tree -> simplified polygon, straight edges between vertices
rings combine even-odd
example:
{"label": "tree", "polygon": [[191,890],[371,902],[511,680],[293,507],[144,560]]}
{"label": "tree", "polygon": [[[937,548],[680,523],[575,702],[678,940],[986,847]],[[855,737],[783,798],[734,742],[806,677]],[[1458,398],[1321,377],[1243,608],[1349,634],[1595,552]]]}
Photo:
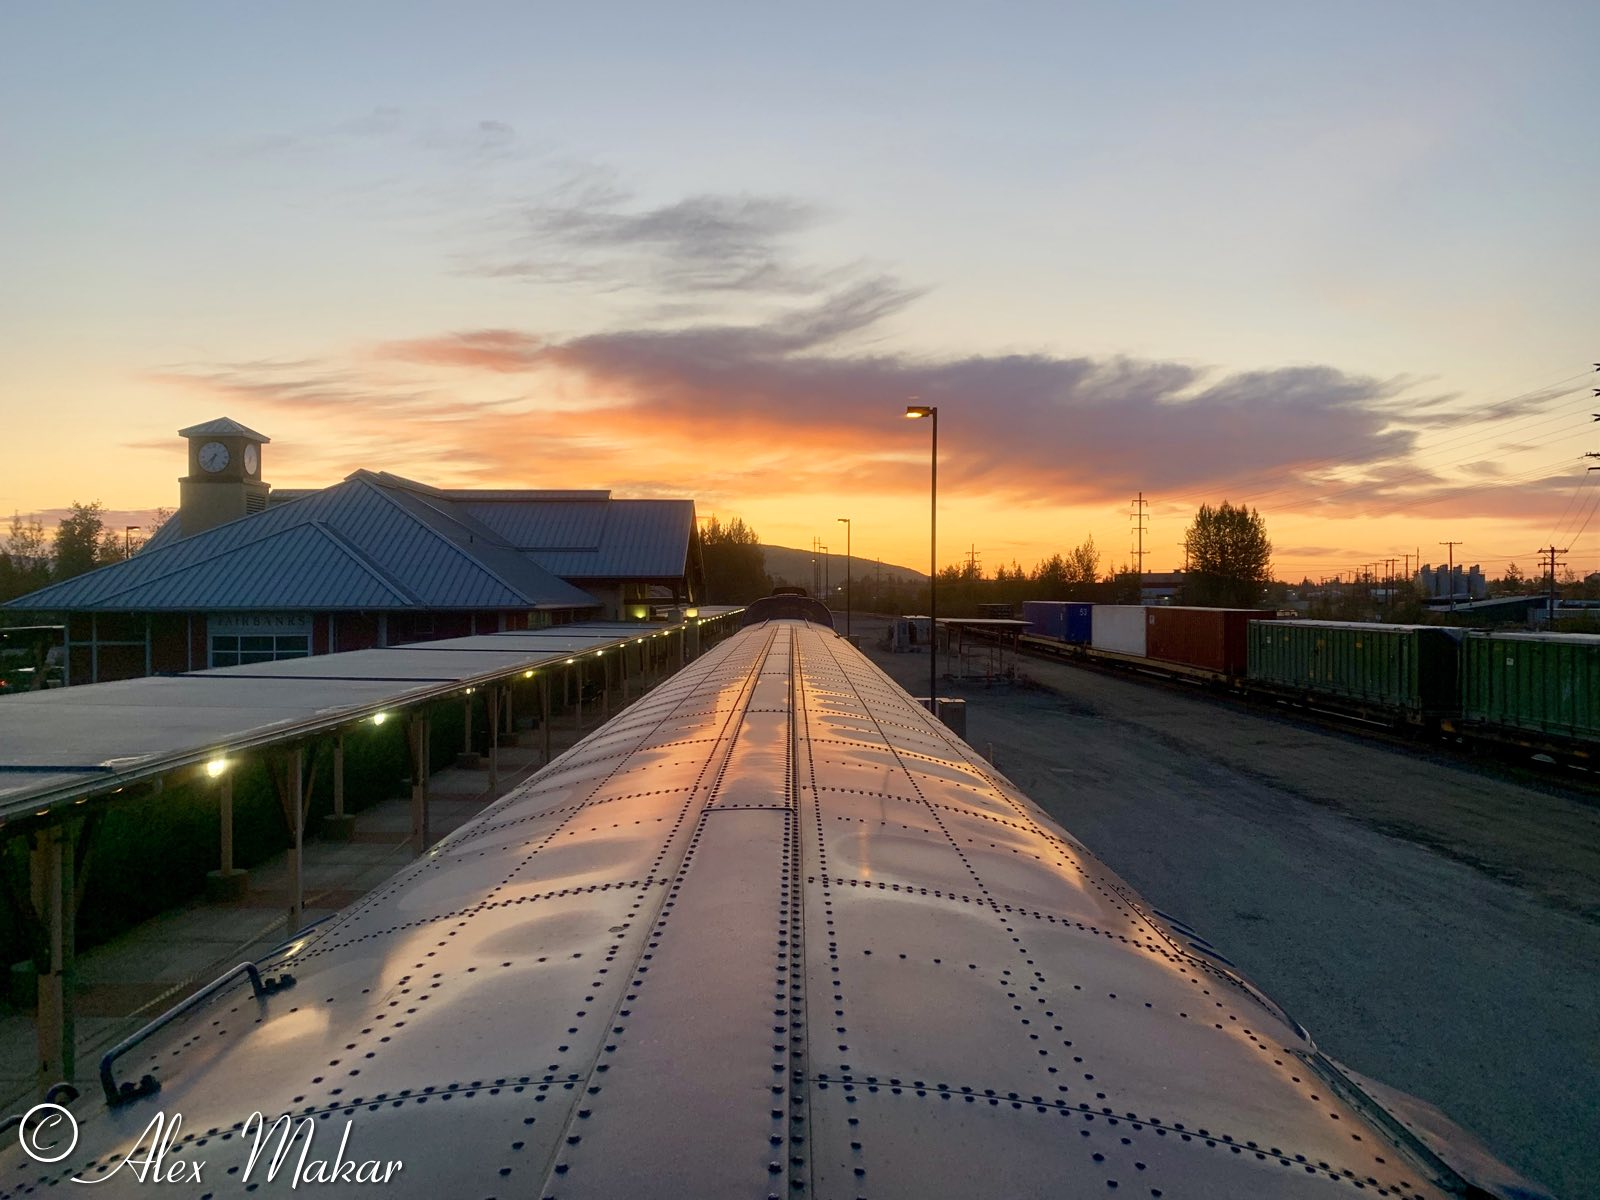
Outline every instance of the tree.
{"label": "tree", "polygon": [[24,520],[18,513],[14,513],[4,551],[0,553],[0,604],[44,587],[50,580],[50,570],[43,526],[35,516]]}
{"label": "tree", "polygon": [[100,542],[104,531],[103,506],[98,500],[86,505],[73,501],[71,515],[60,521],[54,536],[54,576],[57,581],[68,579],[94,569],[99,563]]}
{"label": "tree", "polygon": [[1091,534],[1086,537],[1085,541],[1071,551],[1066,561],[1066,576],[1068,584],[1083,585],[1091,585],[1097,581],[1100,558],[1100,554]]}
{"label": "tree", "polygon": [[721,604],[746,604],[770,593],[772,585],[765,569],[765,556],[760,546],[758,533],[737,517],[724,527],[713,514],[701,532],[702,555],[705,571],[707,602]]}
{"label": "tree", "polygon": [[1034,598],[1044,600],[1063,600],[1067,598],[1067,589],[1071,581],[1066,561],[1057,553],[1039,563],[1032,574],[1031,578],[1036,587],[1037,594]]}
{"label": "tree", "polygon": [[1271,579],[1271,544],[1258,511],[1224,501],[1217,508],[1202,504],[1184,538],[1189,560],[1185,600],[1191,604],[1233,607],[1253,607],[1260,603],[1262,592]]}

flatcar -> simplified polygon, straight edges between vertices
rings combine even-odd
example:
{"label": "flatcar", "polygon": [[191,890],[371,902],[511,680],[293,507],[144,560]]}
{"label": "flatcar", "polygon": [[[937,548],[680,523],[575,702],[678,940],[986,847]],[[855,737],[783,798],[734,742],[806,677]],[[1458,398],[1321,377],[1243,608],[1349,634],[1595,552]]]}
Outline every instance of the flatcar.
{"label": "flatcar", "polygon": [[62,1093],[25,1115],[0,1159],[0,1194],[33,1196],[80,1179],[111,1193],[205,1197],[260,1192],[448,1197],[1324,1197],[1352,1191],[1407,1198],[1540,1195],[1427,1106],[1387,1092],[1326,1057],[1308,1034],[1191,929],[1157,911],[851,646],[819,622],[778,618],[750,625],[696,660],[349,909],[175,1009],[106,1054],[100,1094]]}

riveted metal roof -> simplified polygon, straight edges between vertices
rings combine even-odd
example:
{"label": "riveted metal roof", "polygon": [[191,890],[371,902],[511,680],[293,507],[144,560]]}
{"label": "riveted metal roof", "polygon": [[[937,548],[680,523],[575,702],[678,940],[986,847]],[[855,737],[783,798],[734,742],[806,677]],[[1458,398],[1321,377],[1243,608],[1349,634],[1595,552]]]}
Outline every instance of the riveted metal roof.
{"label": "riveted metal roof", "polygon": [[594,608],[598,602],[469,521],[465,523],[403,489],[384,488],[361,472],[342,483],[296,501],[182,539],[166,541],[127,560],[45,588],[12,602],[12,607],[74,611],[179,611],[260,610],[264,607],[314,607],[320,609],[391,609]]}
{"label": "riveted metal roof", "polygon": [[[249,1114],[302,1114],[323,1158],[348,1125],[347,1158],[403,1161],[386,1189],[403,1195],[496,1196],[1326,1196],[1356,1190],[1428,1200],[1461,1191],[1440,1162],[1428,1159],[1288,1017],[1169,922],[845,642],[811,624],[779,621],[750,626],[656,689],[358,903],[276,954],[265,967],[294,976],[293,991],[260,999],[221,995],[148,1036],[116,1069],[159,1081],[159,1095],[110,1110],[97,1097],[74,1104],[83,1138],[63,1161],[46,1166],[0,1150],[0,1188],[41,1188],[122,1160],[159,1109],[185,1116],[170,1161],[244,1166]],[[166,1191],[201,1194],[210,1181]]]}

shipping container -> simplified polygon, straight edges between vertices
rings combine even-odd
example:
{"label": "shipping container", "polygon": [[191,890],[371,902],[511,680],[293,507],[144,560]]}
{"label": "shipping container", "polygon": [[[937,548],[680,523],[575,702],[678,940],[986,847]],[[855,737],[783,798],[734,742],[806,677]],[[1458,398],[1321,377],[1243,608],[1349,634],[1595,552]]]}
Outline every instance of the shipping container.
{"label": "shipping container", "polygon": [[1467,720],[1554,737],[1589,741],[1600,739],[1600,636],[1575,634],[1506,634],[1468,633],[1463,652],[1462,716]]}
{"label": "shipping container", "polygon": [[1061,601],[1024,601],[1022,617],[1029,623],[1028,634],[1080,645],[1090,644],[1093,605]]}
{"label": "shipping container", "polygon": [[1149,658],[1187,665],[1224,675],[1242,677],[1246,672],[1248,660],[1248,628],[1251,621],[1275,620],[1275,610],[1151,606],[1146,611],[1146,653]]}
{"label": "shipping container", "polygon": [[1143,606],[1117,605],[1094,605],[1090,644],[1096,649],[1140,657],[1146,657],[1146,615],[1149,610]]}
{"label": "shipping container", "polygon": [[1066,642],[1078,645],[1090,645],[1092,638],[1093,614],[1095,605],[1087,603],[1069,603],[1066,612]]}
{"label": "shipping container", "polygon": [[1311,621],[1252,622],[1248,629],[1250,681],[1415,720],[1453,714],[1458,706],[1458,665],[1461,631],[1441,627]]}
{"label": "shipping container", "polygon": [[1022,619],[1028,622],[1027,634],[1066,641],[1066,601],[1023,601],[1022,610]]}

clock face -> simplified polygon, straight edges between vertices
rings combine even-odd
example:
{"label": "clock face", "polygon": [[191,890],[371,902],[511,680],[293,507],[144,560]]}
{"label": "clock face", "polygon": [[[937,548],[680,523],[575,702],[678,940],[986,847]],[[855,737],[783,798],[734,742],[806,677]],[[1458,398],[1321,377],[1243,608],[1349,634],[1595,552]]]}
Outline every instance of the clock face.
{"label": "clock face", "polygon": [[198,456],[198,462],[202,469],[210,473],[216,473],[226,468],[230,461],[230,454],[224,443],[212,441],[207,443],[201,447]]}
{"label": "clock face", "polygon": [[245,448],[243,460],[246,472],[251,475],[255,475],[259,468],[259,453],[257,445],[251,444]]}

